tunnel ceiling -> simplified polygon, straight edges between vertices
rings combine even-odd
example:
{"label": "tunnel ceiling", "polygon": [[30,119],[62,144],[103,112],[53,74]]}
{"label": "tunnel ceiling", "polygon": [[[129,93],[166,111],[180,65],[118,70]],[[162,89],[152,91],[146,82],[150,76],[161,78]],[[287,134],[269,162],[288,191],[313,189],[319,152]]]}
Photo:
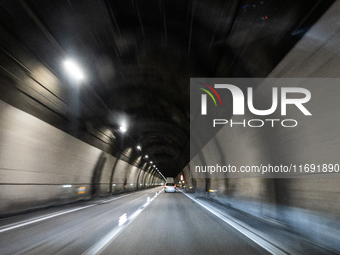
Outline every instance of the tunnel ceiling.
{"label": "tunnel ceiling", "polygon": [[[286,0],[259,1],[153,0],[144,1],[128,0],[124,1],[96,0],[29,0],[25,1],[1,1],[0,15],[1,27],[1,99],[93,145],[134,164],[147,167],[146,153],[164,176],[176,176],[189,161],[189,77],[266,77],[269,73],[330,5],[334,1]],[[80,65],[85,74],[82,81],[77,82],[65,74],[63,63],[69,57]],[[127,132],[123,134],[118,130],[122,122],[126,122]],[[138,144],[142,147],[142,152],[135,149]]]}

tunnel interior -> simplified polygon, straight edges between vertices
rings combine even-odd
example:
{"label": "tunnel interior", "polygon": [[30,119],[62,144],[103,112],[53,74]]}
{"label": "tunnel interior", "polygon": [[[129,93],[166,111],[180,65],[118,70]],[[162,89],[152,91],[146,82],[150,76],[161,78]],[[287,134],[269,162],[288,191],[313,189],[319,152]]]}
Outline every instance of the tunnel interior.
{"label": "tunnel interior", "polygon": [[[308,239],[334,250],[340,251],[338,240],[340,221],[338,197],[339,191],[338,179],[261,179],[257,178],[231,179],[191,178],[189,162],[219,162],[240,164],[240,156],[245,156],[247,162],[274,162],[278,160],[308,160],[307,153],[317,160],[323,157],[332,160],[338,156],[338,121],[331,126],[317,124],[300,134],[247,129],[240,132],[217,128],[215,133],[203,141],[195,151],[190,151],[190,77],[266,78],[287,78],[307,77],[320,78],[339,78],[338,45],[338,18],[339,4],[329,0],[315,1],[302,0],[256,1],[246,0],[223,1],[137,0],[125,1],[103,0],[99,1],[81,0],[17,0],[0,2],[0,216],[7,216],[35,209],[150,188],[163,185],[168,177],[175,177],[175,183],[188,192],[226,205],[259,218],[279,222]],[[337,106],[338,89],[314,89],[314,93],[325,111]],[[77,63],[81,70],[81,77],[76,78],[65,69],[66,61]],[[311,221],[322,231],[314,236]],[[329,114],[323,120],[334,118]]]}
{"label": "tunnel interior", "polygon": [[[4,63],[2,74],[1,99],[6,102],[48,123],[67,133],[133,165],[139,166],[138,157],[148,155],[164,176],[176,176],[190,160],[189,149],[190,115],[188,78],[193,77],[266,77],[329,5],[330,1],[315,2],[311,1],[248,2],[242,1],[188,1],[127,1],[118,3],[114,1],[66,1],[4,1],[1,5],[1,52]],[[81,65],[85,78],[79,82],[67,75],[63,63],[68,59],[74,60]],[[122,135],[119,129],[124,123],[128,131]],[[142,146],[142,151],[136,150],[137,145]]]}

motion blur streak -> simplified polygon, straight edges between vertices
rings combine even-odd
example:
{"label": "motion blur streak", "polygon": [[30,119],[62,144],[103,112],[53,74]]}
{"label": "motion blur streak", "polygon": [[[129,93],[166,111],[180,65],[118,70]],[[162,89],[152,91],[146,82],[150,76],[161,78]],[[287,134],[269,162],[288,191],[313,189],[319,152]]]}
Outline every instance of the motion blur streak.
{"label": "motion blur streak", "polygon": [[276,255],[282,255],[289,254],[276,247],[262,238],[260,236],[254,229],[249,229],[249,227],[245,227],[244,224],[240,223],[241,222],[236,223],[235,219],[230,219],[230,216],[228,217],[223,216],[221,213],[208,206],[207,206],[188,195],[184,194],[188,197],[213,214],[222,220],[236,229],[249,238],[269,252]]}
{"label": "motion blur streak", "polygon": [[58,216],[73,212],[87,208],[92,206],[94,205],[88,205],[90,206],[85,206],[83,207],[70,210],[64,211],[59,213],[53,214],[39,218],[29,220],[29,221],[20,222],[15,224],[11,226],[5,226],[1,227],[0,232],[0,233],[8,231],[14,229],[18,228],[31,224],[35,223],[52,218]]}

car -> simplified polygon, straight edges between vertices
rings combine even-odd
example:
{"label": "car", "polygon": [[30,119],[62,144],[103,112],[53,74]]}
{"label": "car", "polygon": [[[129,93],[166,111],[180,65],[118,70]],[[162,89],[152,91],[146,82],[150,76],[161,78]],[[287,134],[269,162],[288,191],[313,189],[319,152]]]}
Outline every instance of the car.
{"label": "car", "polygon": [[176,185],[174,183],[168,182],[167,182],[164,187],[164,193],[170,192],[174,192],[175,194],[176,190]]}

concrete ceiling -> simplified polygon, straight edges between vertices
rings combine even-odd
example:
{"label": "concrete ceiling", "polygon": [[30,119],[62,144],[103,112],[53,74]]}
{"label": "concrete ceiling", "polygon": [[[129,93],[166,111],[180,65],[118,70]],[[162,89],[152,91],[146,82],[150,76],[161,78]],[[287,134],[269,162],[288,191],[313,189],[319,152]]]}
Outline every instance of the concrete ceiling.
{"label": "concrete ceiling", "polygon": [[[190,1],[176,0],[128,0],[124,1],[102,0],[36,0],[16,1],[0,1],[0,20],[2,68],[1,79],[1,99],[91,144],[127,161],[142,165],[146,153],[164,176],[176,176],[189,161],[189,128],[190,122],[189,77],[266,77],[294,45],[334,1],[286,0],[243,1],[201,0]],[[85,73],[85,77],[80,83],[70,79],[65,72],[63,64],[68,57],[77,62]],[[118,130],[122,122],[126,122],[127,132],[123,134]],[[136,149],[137,144],[142,147],[142,152]]]}

